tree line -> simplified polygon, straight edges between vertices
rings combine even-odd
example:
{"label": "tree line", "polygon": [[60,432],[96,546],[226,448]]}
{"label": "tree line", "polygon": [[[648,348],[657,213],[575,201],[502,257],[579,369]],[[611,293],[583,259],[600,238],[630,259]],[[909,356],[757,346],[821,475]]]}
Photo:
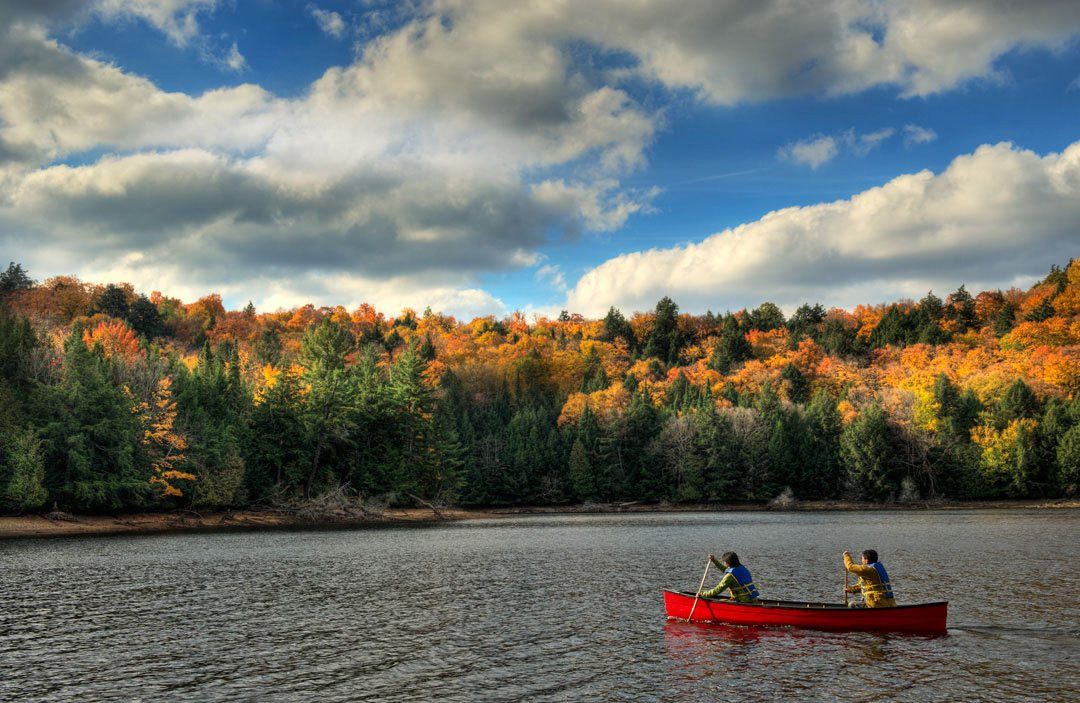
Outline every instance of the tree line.
{"label": "tree line", "polygon": [[1075,496],[1080,475],[1080,264],[1071,261],[1025,291],[987,291],[973,297],[962,287],[942,300],[936,296],[846,311],[803,304],[789,318],[773,303],[721,315],[684,315],[668,297],[629,319],[613,307],[600,321],[565,312],[556,319],[478,318],[467,323],[429,311],[387,318],[366,304],[354,311],[310,306],[260,315],[253,306],[229,312],[213,294],[190,304],[155,293],[146,297],[125,284],[98,286],[65,276],[38,283],[16,262],[0,273],[0,509],[13,513],[51,506],[77,512],[268,505],[342,488],[391,504],[524,505],[625,501],[711,502],[828,499],[887,501]]}

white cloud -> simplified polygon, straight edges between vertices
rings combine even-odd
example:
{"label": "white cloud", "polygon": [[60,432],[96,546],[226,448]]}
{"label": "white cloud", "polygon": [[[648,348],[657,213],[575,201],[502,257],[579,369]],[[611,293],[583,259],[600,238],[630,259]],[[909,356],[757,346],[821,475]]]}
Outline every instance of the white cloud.
{"label": "white cloud", "polygon": [[[286,280],[303,278],[309,269],[366,282],[420,275],[448,277],[444,290],[467,290],[476,273],[534,265],[538,249],[554,232],[570,237],[583,230],[620,227],[631,214],[647,208],[653,192],[624,192],[617,176],[641,163],[655,123],[621,91],[568,76],[569,67],[560,52],[540,47],[494,67],[465,31],[422,20],[375,42],[353,66],[330,69],[300,100],[278,100],[251,84],[193,96],[163,92],[147,80],[74,53],[48,38],[43,29],[0,35],[0,53],[8,49],[22,61],[0,76],[0,150],[19,156],[5,171],[7,185],[0,193],[1,242],[34,241],[55,254],[49,269],[79,272],[101,270],[134,250],[159,267],[194,271],[204,287],[219,287],[216,282],[245,280],[259,270],[272,270]],[[72,167],[48,163],[91,150],[128,152]],[[525,173],[558,165],[575,178],[527,180]]]}
{"label": "white cloud", "polygon": [[590,315],[602,315],[612,304],[626,311],[650,309],[665,294],[690,311],[736,309],[769,300],[789,307],[812,301],[841,306],[925,295],[926,290],[946,291],[966,282],[970,290],[1005,285],[1016,275],[1042,274],[1049,262],[1066,260],[1076,254],[1076,222],[1080,221],[1080,145],[1078,141],[1060,154],[1039,155],[1007,144],[980,147],[973,154],[957,157],[941,175],[925,171],[901,177],[842,201],[775,211],[758,220],[683,246],[624,254],[607,261],[586,273],[567,296],[567,307]]}
{"label": "white cloud", "polygon": [[895,134],[896,130],[892,128],[884,128],[868,133],[858,134],[853,128],[842,132],[835,136],[819,134],[807,139],[794,142],[781,147],[777,153],[778,159],[806,165],[815,170],[835,157],[844,149],[858,156],[865,156]]}
{"label": "white cloud", "polygon": [[536,271],[535,278],[540,281],[547,281],[552,288],[561,293],[565,293],[569,289],[564,274],[558,265],[543,265]]}
{"label": "white cloud", "polygon": [[796,163],[808,165],[811,169],[816,169],[825,163],[833,159],[839,152],[837,140],[830,136],[819,135],[809,139],[797,141],[780,148],[778,152],[778,158]]}
{"label": "white cloud", "polygon": [[197,17],[201,13],[213,11],[218,4],[218,0],[96,0],[91,6],[91,11],[107,21],[141,19],[165,34],[175,45],[184,46],[200,34]]}
{"label": "white cloud", "polygon": [[247,68],[246,58],[240,53],[236,42],[233,42],[229,51],[224,60],[224,64],[231,70],[235,72],[239,72]]}
{"label": "white cloud", "polygon": [[332,37],[340,39],[344,36],[346,28],[345,22],[341,15],[334,11],[327,11],[313,5],[308,5],[307,9],[321,30]]}
{"label": "white cloud", "polygon": [[518,4],[509,12],[501,0],[444,0],[435,4],[436,9],[468,24],[483,16],[486,34],[501,36],[507,44],[541,38],[552,44],[578,39],[634,56],[638,63],[629,72],[659,81],[672,88],[690,90],[707,102],[729,105],[795,95],[844,95],[883,85],[897,88],[905,98],[944,92],[972,79],[1000,79],[999,58],[1011,50],[1058,49],[1080,33],[1080,4],[1067,0],[1018,3],[1007,0],[895,0],[791,0],[783,2],[688,0],[678,3],[627,3],[621,0],[601,0],[556,5],[540,0]]}
{"label": "white cloud", "polygon": [[873,132],[864,134],[857,134],[853,129],[849,129],[843,136],[846,146],[854,153],[859,156],[864,156],[895,134],[896,130],[892,128],[884,128]]}
{"label": "white cloud", "polygon": [[[355,64],[330,69],[300,98],[285,101],[252,84],[191,95],[168,91],[115,65],[76,54],[56,41],[57,32],[90,15],[109,21],[147,21],[176,45],[192,47],[235,71],[247,64],[231,38],[213,50],[198,21],[218,8],[217,0],[55,0],[0,4],[0,244],[31,252],[38,274],[69,271],[88,275],[122,262],[139,286],[166,278],[198,289],[267,284],[266,271],[273,271],[277,301],[299,302],[318,294],[318,280],[338,280],[359,298],[408,298],[408,286],[450,299],[492,306],[500,304],[475,288],[476,272],[536,265],[539,248],[553,236],[573,237],[581,229],[615,230],[634,214],[648,211],[656,190],[627,190],[622,179],[646,162],[646,151],[663,123],[663,112],[634,100],[623,78],[654,80],[712,103],[731,104],[794,95],[836,95],[889,85],[905,95],[925,95],[996,74],[995,60],[1008,50],[1059,46],[1080,27],[1080,5],[1044,2],[1019,9],[1011,3],[881,3],[870,0],[807,1],[772,4],[688,0],[678,5],[597,0],[581,3],[434,0],[365,45]],[[792,146],[792,159],[818,167],[842,149],[869,150],[890,136],[881,131],[862,135],[833,134]],[[621,71],[598,69],[570,47],[583,43],[629,58]]]}
{"label": "white cloud", "polygon": [[937,139],[937,133],[932,129],[910,124],[903,127],[904,135],[904,142],[905,146],[924,144],[932,142]]}

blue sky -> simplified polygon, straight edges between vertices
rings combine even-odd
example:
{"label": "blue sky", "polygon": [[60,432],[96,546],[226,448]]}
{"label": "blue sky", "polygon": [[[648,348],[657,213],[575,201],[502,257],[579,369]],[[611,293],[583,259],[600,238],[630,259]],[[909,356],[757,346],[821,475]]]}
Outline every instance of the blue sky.
{"label": "blue sky", "polygon": [[427,306],[466,318],[481,314],[637,311],[667,294],[689,312],[732,310],[770,300],[790,310],[804,301],[844,307],[955,290],[1023,286],[1080,252],[1080,4],[1072,2],[812,0],[769,3],[699,0],[657,4],[603,0],[563,4],[485,0],[286,2],[279,0],[16,0],[0,9],[0,248],[39,279],[70,273],[95,282],[123,281],[190,300],[217,291],[231,308],[252,300],[262,311],[299,305],[372,303],[387,313]]}

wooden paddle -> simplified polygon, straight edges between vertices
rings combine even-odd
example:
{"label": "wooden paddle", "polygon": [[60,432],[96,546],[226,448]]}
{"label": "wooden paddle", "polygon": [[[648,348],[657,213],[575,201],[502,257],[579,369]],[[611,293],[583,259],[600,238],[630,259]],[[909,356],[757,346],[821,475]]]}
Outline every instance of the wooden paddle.
{"label": "wooden paddle", "polygon": [[845,565],[844,574],[844,604],[846,608],[848,605],[848,597],[849,579],[848,572]]}
{"label": "wooden paddle", "polygon": [[692,622],[692,618],[697,606],[699,598],[711,564],[711,559],[707,559],[706,568],[696,593],[695,599],[687,621],[688,622]]}

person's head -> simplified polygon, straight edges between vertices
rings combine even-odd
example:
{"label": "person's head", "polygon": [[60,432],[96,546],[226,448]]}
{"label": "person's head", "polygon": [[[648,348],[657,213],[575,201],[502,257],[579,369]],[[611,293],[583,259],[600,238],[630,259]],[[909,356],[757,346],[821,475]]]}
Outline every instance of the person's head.
{"label": "person's head", "polygon": [[741,566],[738,556],[735,552],[730,551],[722,554],[721,560],[724,565],[729,568],[733,568]]}
{"label": "person's head", "polygon": [[862,552],[862,559],[864,564],[869,564],[878,562],[878,555],[876,551],[877,550],[869,549]]}

